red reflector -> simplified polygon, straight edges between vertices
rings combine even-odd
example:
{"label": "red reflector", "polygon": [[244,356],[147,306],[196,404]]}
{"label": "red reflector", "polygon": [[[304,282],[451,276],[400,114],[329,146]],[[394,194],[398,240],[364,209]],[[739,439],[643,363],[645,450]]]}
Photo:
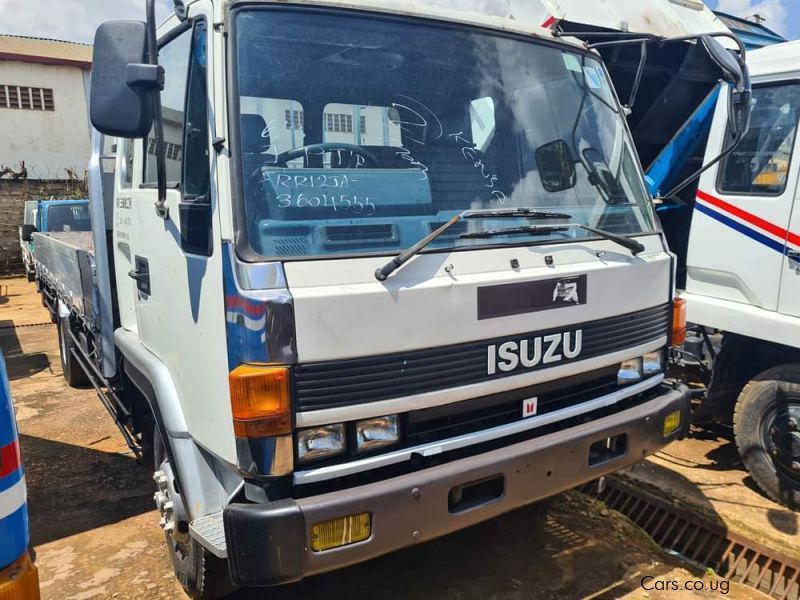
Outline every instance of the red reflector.
{"label": "red reflector", "polygon": [[18,470],[21,465],[21,459],[18,441],[15,440],[11,443],[0,448],[0,479]]}

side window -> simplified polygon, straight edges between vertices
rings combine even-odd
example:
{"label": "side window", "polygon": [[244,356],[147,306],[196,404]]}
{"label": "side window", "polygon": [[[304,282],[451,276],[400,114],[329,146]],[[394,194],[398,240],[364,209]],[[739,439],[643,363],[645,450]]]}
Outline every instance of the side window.
{"label": "side window", "polygon": [[[159,61],[165,71],[165,87],[161,94],[163,112],[164,134],[166,149],[166,177],[169,184],[180,183],[182,178],[182,167],[186,94],[187,82],[193,33],[190,28],[167,43],[159,51]],[[144,144],[145,158],[143,184],[155,184],[157,180],[155,153],[156,144],[152,129]]]}
{"label": "side window", "polygon": [[188,96],[186,106],[186,123],[183,144],[183,198],[209,202],[209,184],[210,180],[208,115],[207,104],[207,60],[205,23],[199,22],[194,30],[188,82]]}
{"label": "side window", "polygon": [[753,92],[750,129],[733,153],[723,160],[717,186],[719,191],[735,194],[764,195],[777,196],[785,192],[800,113],[800,83],[754,87]]}
{"label": "side window", "polygon": [[134,148],[135,146],[134,141],[129,139],[118,139],[118,151],[121,157],[120,167],[119,184],[121,188],[128,189],[132,187],[133,173]]}

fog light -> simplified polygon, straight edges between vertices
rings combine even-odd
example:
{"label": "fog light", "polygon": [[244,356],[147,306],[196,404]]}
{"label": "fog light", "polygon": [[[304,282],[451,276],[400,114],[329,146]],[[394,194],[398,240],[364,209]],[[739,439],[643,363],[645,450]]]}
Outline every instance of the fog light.
{"label": "fog light", "polygon": [[318,552],[355,543],[369,538],[371,534],[371,515],[367,513],[361,513],[314,524],[311,530],[311,547],[314,552]]}
{"label": "fog light", "polygon": [[645,377],[660,373],[664,371],[663,362],[663,351],[659,351],[655,352],[650,352],[642,356],[643,364],[643,375]]}
{"label": "fog light", "polygon": [[298,461],[303,462],[330,457],[343,453],[345,449],[345,433],[343,424],[330,425],[302,430],[298,431]]}
{"label": "fog light", "polygon": [[637,382],[642,379],[642,358],[630,359],[622,362],[617,377],[618,385],[625,385]]}
{"label": "fog light", "polygon": [[364,420],[356,424],[356,443],[358,452],[363,452],[394,444],[399,440],[399,434],[398,419],[397,415],[392,415],[383,417]]}
{"label": "fog light", "polygon": [[663,437],[667,437],[676,432],[681,426],[682,414],[679,409],[668,414],[665,418],[663,424]]}

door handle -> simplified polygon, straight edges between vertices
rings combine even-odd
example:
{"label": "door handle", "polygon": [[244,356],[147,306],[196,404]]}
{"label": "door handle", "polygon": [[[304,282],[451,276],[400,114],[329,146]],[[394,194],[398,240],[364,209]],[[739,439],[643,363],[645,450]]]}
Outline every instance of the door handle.
{"label": "door handle", "polygon": [[129,277],[136,281],[136,285],[139,292],[145,295],[149,296],[151,291],[149,265],[149,261],[145,258],[138,256],[134,256],[134,269],[128,272]]}

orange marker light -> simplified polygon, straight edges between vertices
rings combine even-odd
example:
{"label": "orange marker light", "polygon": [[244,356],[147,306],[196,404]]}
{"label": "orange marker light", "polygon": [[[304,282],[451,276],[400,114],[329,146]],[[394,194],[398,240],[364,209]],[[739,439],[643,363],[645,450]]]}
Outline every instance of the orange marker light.
{"label": "orange marker light", "polygon": [[265,437],[291,433],[291,422],[289,388],[289,369],[285,367],[241,365],[229,373],[229,381],[235,436],[244,438]]}
{"label": "orange marker light", "polygon": [[673,302],[672,338],[671,342],[672,346],[682,345],[686,338],[687,306],[685,299],[676,297]]}

